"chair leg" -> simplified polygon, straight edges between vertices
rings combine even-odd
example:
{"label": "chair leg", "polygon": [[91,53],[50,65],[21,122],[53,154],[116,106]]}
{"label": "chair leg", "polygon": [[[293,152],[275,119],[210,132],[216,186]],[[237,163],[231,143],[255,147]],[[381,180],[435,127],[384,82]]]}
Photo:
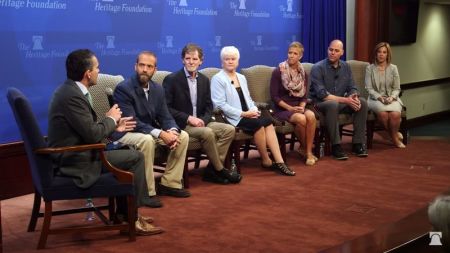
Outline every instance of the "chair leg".
{"label": "chair leg", "polygon": [[114,197],[110,197],[109,199],[108,197],[108,211],[109,219],[111,222],[114,221],[116,215],[115,212],[115,202]]}
{"label": "chair leg", "polygon": [[406,146],[408,143],[408,132],[407,121],[406,117],[402,117],[400,127],[400,132],[402,133],[403,137],[403,142]]}
{"label": "chair leg", "polygon": [[52,215],[52,202],[50,201],[45,201],[45,205],[44,220],[40,237],[37,249],[44,249],[46,245],[47,238],[50,231],[50,226]]}
{"label": "chair leg", "polygon": [[320,158],[320,147],[321,139],[320,132],[320,128],[316,128],[314,138],[314,155],[319,158]]}
{"label": "chair leg", "polygon": [[135,200],[134,196],[127,196],[128,208],[128,227],[129,237],[129,241],[136,241],[136,227],[135,229],[136,214],[137,210],[135,204]]}
{"label": "chair leg", "polygon": [[373,138],[375,126],[375,121],[373,120],[369,121],[368,120],[366,124],[367,140],[367,148],[370,149],[372,148],[373,144]]}
{"label": "chair leg", "polygon": [[248,140],[245,142],[244,153],[244,159],[248,159],[250,148],[250,140]]}
{"label": "chair leg", "polygon": [[188,161],[188,157],[186,157],[183,171],[183,178],[184,188],[189,188],[189,176]]}
{"label": "chair leg", "polygon": [[199,151],[195,153],[195,161],[194,168],[197,169],[200,167],[201,157],[201,151]]}
{"label": "chair leg", "polygon": [[237,170],[240,175],[241,173],[241,169],[240,171],[241,166],[240,157],[240,149],[241,143],[238,141],[232,143],[233,149],[233,155],[232,157],[234,158]]}
{"label": "chair leg", "polygon": [[35,190],[34,200],[31,217],[30,220],[28,227],[28,232],[32,232],[35,231],[36,226],[38,217],[39,217],[41,201],[41,195]]}
{"label": "chair leg", "polygon": [[295,133],[292,133],[290,138],[289,145],[289,150],[292,151],[294,150],[296,140],[296,136]]}

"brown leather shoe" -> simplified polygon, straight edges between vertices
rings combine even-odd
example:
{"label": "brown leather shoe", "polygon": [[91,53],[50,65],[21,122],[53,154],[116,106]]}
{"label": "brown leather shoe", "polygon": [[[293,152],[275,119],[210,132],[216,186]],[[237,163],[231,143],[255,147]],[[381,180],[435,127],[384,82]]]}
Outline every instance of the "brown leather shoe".
{"label": "brown leather shoe", "polygon": [[[135,224],[136,235],[142,236],[146,236],[158,234],[163,233],[164,231],[162,228],[151,225],[153,224],[148,223],[141,217],[139,217]],[[122,230],[121,229],[120,234],[124,235],[128,235],[129,234],[128,230]],[[150,217],[144,217],[147,218],[152,218]]]}
{"label": "brown leather shoe", "polygon": [[136,235],[145,236],[153,235],[163,233],[164,231],[162,228],[154,226],[151,224],[146,222],[141,215],[135,223],[136,233]]}
{"label": "brown leather shoe", "polygon": [[140,218],[146,222],[147,223],[153,223],[154,219],[153,217],[148,216],[140,215]]}

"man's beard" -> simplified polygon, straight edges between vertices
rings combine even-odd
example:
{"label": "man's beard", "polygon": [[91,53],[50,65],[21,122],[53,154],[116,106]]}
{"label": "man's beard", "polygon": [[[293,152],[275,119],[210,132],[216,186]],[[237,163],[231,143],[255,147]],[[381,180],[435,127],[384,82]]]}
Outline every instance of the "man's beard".
{"label": "man's beard", "polygon": [[152,76],[151,76],[147,74],[137,74],[138,79],[140,84],[142,85],[146,85],[150,80]]}

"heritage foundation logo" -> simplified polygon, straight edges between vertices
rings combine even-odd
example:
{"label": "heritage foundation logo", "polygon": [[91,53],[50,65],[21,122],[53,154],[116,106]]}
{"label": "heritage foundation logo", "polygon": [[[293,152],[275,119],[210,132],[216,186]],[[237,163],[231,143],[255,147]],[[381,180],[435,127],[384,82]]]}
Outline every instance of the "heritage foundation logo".
{"label": "heritage foundation logo", "polygon": [[172,48],[173,46],[173,36],[166,36],[166,48]]}
{"label": "heritage foundation logo", "polygon": [[39,35],[33,35],[32,38],[33,43],[32,50],[43,50],[42,41],[43,43],[43,36]]}
{"label": "heritage foundation logo", "polygon": [[215,46],[217,47],[221,47],[221,42],[222,36],[215,36]]}
{"label": "heritage foundation logo", "polygon": [[246,4],[246,0],[239,0],[239,9],[241,10],[245,10],[246,9],[245,2]]}
{"label": "heritage foundation logo", "polygon": [[287,12],[292,12],[292,10],[293,0],[287,0],[287,4],[288,8],[287,6]]}
{"label": "heritage foundation logo", "polygon": [[115,47],[114,43],[115,41],[115,36],[109,35],[110,36],[106,36],[106,42],[107,40],[106,48],[109,49],[114,49]]}
{"label": "heritage foundation logo", "polygon": [[432,246],[442,246],[441,237],[442,239],[442,232],[429,232],[430,241],[429,245]]}

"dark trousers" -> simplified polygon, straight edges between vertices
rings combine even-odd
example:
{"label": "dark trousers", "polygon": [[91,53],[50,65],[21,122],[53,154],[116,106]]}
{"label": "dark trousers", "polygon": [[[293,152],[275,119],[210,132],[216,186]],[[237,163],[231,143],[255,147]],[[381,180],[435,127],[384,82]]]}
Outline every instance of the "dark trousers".
{"label": "dark trousers", "polygon": [[[148,190],[147,183],[145,178],[145,174],[144,157],[142,153],[135,150],[129,150],[123,149],[119,150],[106,151],[106,155],[107,159],[111,164],[120,169],[132,172],[134,175],[134,182],[136,206],[137,208],[143,205],[144,199],[149,198],[148,194]],[[126,197],[118,197],[117,200],[117,213],[125,215],[127,214],[127,204]]]}
{"label": "dark trousers", "polygon": [[339,103],[333,100],[323,101],[316,104],[317,109],[323,114],[323,119],[321,118],[321,122],[324,121],[328,132],[330,136],[331,143],[332,145],[341,143],[341,140],[339,132],[339,123],[338,119],[339,113],[347,113],[353,115],[353,124],[354,132],[353,136],[352,143],[356,143],[365,144],[366,125],[367,115],[368,108],[366,99],[360,97],[361,107],[359,111],[355,111],[351,108],[345,104]]}

